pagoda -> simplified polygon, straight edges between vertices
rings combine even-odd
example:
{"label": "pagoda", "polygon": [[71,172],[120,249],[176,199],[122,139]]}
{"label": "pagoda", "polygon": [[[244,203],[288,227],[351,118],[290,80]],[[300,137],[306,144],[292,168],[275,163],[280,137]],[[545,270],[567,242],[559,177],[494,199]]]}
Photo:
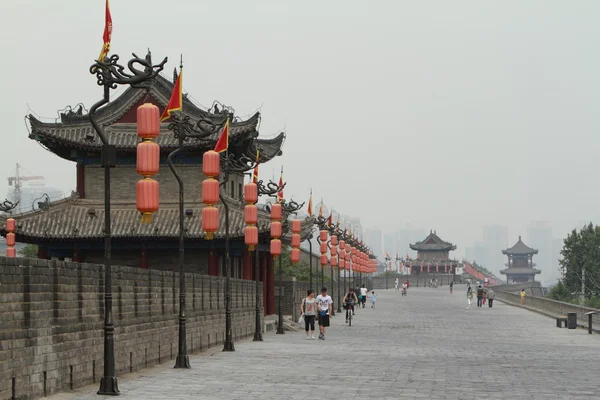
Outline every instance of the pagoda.
{"label": "pagoda", "polygon": [[423,240],[414,244],[410,244],[410,248],[418,253],[416,263],[412,261],[412,274],[419,274],[420,272],[435,273],[449,272],[454,274],[457,266],[456,262],[450,259],[450,251],[456,250],[456,245],[443,240],[437,235],[436,231],[430,230],[430,234]]}
{"label": "pagoda", "polygon": [[504,264],[509,268],[500,271],[500,273],[506,275],[508,284],[535,281],[535,275],[540,274],[540,270],[533,268],[537,265],[533,261],[533,255],[537,254],[538,250],[529,247],[522,242],[520,235],[518,242],[512,247],[501,252],[508,257],[508,263]]}
{"label": "pagoda", "polygon": [[[162,113],[169,101],[174,83],[159,75],[143,84],[128,88],[119,96],[97,111],[98,122],[104,126],[110,143],[117,146],[117,166],[112,170],[111,205],[112,229],[112,264],[144,268],[176,270],[178,255],[178,184],[167,164],[167,155],[178,147],[178,140],[169,128],[169,119],[161,124],[160,136],[155,140],[160,146],[160,172],[153,177],[160,183],[160,207],[149,224],[140,224],[140,214],[136,208],[136,182],[141,178],[136,169],[136,147],[139,141],[136,132],[137,107],[145,103],[155,104]],[[41,121],[32,115],[27,118],[31,129],[29,137],[60,158],[73,162],[76,169],[76,190],[69,198],[49,203],[43,209],[12,215],[17,221],[16,238],[18,242],[38,245],[39,258],[102,264],[104,259],[104,200],[103,169],[100,164],[101,142],[81,105],[78,110],[62,112],[58,121],[50,123]],[[185,142],[185,155],[174,159],[174,163],[184,183],[185,235],[186,271],[223,277],[225,268],[225,211],[222,202],[217,203],[220,217],[219,229],[212,240],[207,240],[201,228],[201,216],[204,205],[201,201],[202,182],[205,178],[202,172],[202,156],[205,151],[213,149],[220,133],[216,132],[211,136],[200,139],[190,139]],[[229,156],[254,158],[259,149],[262,164],[280,155],[285,138],[284,132],[267,139],[258,138],[259,112],[243,120],[229,108],[215,104],[209,111],[199,108],[184,94],[182,116],[192,121],[222,121],[226,115],[230,118]],[[221,191],[229,207],[232,278],[254,279],[254,269],[244,243],[243,174],[232,174]],[[272,258],[269,253],[270,221],[269,214],[259,206],[259,238],[260,280],[264,283],[265,313],[274,313],[274,272]],[[304,222],[302,236],[307,237],[313,224],[313,220]],[[5,236],[4,223],[0,220],[0,234]]]}

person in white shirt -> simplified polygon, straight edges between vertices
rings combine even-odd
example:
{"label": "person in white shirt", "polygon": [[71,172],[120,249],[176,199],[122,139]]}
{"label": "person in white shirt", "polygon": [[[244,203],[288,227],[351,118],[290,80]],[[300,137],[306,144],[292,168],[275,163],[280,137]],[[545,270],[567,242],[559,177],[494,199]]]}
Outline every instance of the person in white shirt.
{"label": "person in white shirt", "polygon": [[398,290],[399,290],[399,279],[397,278],[396,277],[394,282],[395,286],[395,289]]}
{"label": "person in white shirt", "polygon": [[361,288],[360,289],[361,298],[362,308],[364,308],[366,303],[366,299],[368,291],[364,284],[363,284]]}
{"label": "person in white shirt", "polygon": [[327,288],[323,287],[321,290],[321,294],[316,298],[317,308],[319,313],[318,317],[318,321],[320,330],[319,339],[321,340],[325,340],[326,329],[330,324],[330,317],[332,313],[332,307],[333,301],[331,297],[327,293]]}

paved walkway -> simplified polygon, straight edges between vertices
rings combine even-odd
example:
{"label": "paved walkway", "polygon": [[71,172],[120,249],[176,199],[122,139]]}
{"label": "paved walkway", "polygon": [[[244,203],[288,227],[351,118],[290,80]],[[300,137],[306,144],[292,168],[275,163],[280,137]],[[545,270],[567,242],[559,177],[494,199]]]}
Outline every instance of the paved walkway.
{"label": "paved walkway", "polygon": [[[392,290],[378,292],[377,310],[367,309],[358,311],[352,327],[348,327],[341,316],[335,317],[326,341],[306,341],[303,333],[267,334],[264,342],[237,342],[235,353],[222,353],[219,347],[191,357],[192,370],[174,370],[171,361],[139,373],[118,377],[123,399],[312,399],[320,397],[326,399],[476,399],[600,399],[600,335],[588,335],[586,330],[557,329],[553,320],[533,312],[498,303],[492,308],[466,308],[465,287],[456,287],[452,296],[446,286],[437,289],[411,288],[407,298]],[[51,399],[98,399],[95,385],[83,388],[73,393],[55,395]]]}

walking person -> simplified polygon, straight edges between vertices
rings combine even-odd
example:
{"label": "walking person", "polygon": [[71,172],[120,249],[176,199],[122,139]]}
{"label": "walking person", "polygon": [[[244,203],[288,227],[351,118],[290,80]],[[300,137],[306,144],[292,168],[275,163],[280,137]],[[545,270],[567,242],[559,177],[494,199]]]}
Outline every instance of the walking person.
{"label": "walking person", "polygon": [[495,298],[495,292],[491,289],[489,289],[487,293],[489,309],[493,307],[493,302]]}
{"label": "walking person", "polygon": [[520,293],[521,299],[521,305],[523,305],[525,301],[526,293],[525,294],[525,289],[522,289]]}
{"label": "walking person", "polygon": [[398,292],[399,288],[399,279],[400,278],[396,277],[394,282],[395,288]]}
{"label": "walking person", "polygon": [[467,308],[470,308],[472,299],[473,299],[473,292],[470,286],[469,286],[467,290],[467,304],[468,302]]}
{"label": "walking person", "polygon": [[455,282],[451,281],[449,287],[450,285],[450,294],[454,293],[453,292],[453,287],[454,283]]}
{"label": "walking person", "polygon": [[371,307],[372,308],[374,309],[375,308],[376,300],[376,296],[374,291],[372,291],[370,296],[371,304],[372,304]]}
{"label": "walking person", "polygon": [[[303,299],[301,306],[301,314],[304,315],[305,325],[305,330],[307,339],[314,340],[315,338],[314,331],[315,333],[316,300],[314,294],[314,290],[307,290],[307,297]],[[309,327],[310,329],[310,335],[309,332]]]}
{"label": "walking person", "polygon": [[360,289],[360,293],[361,297],[360,299],[362,304],[362,308],[364,308],[365,307],[368,290],[365,286],[365,284],[363,283],[361,288]]}
{"label": "walking person", "polygon": [[321,340],[325,340],[326,328],[330,326],[330,317],[332,313],[332,307],[333,301],[331,297],[327,293],[327,289],[328,288],[324,287],[321,289],[321,293],[316,299],[318,315],[318,321],[320,330],[319,339]]}
{"label": "walking person", "polygon": [[482,307],[483,296],[484,292],[482,287],[479,284],[477,291],[477,307]]}

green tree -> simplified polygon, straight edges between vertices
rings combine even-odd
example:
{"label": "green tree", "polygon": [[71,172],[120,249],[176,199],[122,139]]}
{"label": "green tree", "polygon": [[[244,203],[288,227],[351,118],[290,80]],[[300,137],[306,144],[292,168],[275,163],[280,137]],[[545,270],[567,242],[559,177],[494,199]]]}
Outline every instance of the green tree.
{"label": "green tree", "polygon": [[[297,281],[304,282],[310,282],[310,264],[304,261],[301,261],[294,266],[290,259],[291,248],[288,246],[282,246],[282,252],[280,256],[281,257],[283,276],[288,277],[295,277]],[[317,282],[317,277],[320,276],[322,267],[317,261],[317,263],[313,262],[313,282]],[[330,267],[328,266],[325,270],[324,278],[325,282],[331,281],[331,276]],[[277,260],[274,265],[276,277],[279,273],[279,261]],[[337,278],[337,271],[335,271],[336,276]]]}
{"label": "green tree", "polygon": [[582,286],[582,272],[585,268],[585,298],[589,298],[600,293],[600,227],[590,223],[578,231],[574,229],[564,240],[564,244],[561,254],[563,258],[560,262],[561,267],[564,277],[562,281],[568,293],[580,293]]}
{"label": "green tree", "polygon": [[18,255],[28,258],[38,258],[38,247],[37,245],[29,244],[23,248],[18,251]]}
{"label": "green tree", "polygon": [[573,297],[567,286],[560,280],[559,283],[552,287],[548,293],[548,297],[555,300],[567,302],[573,302]]}

